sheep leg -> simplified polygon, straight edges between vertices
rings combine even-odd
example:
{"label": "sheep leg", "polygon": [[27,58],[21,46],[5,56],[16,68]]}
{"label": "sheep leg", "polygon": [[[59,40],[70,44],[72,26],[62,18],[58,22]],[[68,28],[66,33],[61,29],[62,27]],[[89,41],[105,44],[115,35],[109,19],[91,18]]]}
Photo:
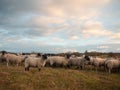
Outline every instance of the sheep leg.
{"label": "sheep leg", "polygon": [[105,64],[104,69],[106,73],[107,71],[107,66]]}
{"label": "sheep leg", "polygon": [[29,67],[27,67],[27,71],[29,71]]}
{"label": "sheep leg", "polygon": [[28,67],[25,67],[25,71],[29,70],[28,69]]}
{"label": "sheep leg", "polygon": [[111,69],[109,67],[109,75],[111,73]]}
{"label": "sheep leg", "polygon": [[118,73],[120,73],[120,68],[118,68]]}
{"label": "sheep leg", "polygon": [[27,68],[25,66],[25,71],[27,71]]}
{"label": "sheep leg", "polygon": [[67,65],[67,68],[70,68],[70,65]]}
{"label": "sheep leg", "polygon": [[97,66],[93,65],[95,71],[96,68],[96,67]]}
{"label": "sheep leg", "polygon": [[18,62],[16,66],[18,67]]}
{"label": "sheep leg", "polygon": [[8,68],[9,60],[9,59],[5,60],[7,61],[7,66]]}
{"label": "sheep leg", "polygon": [[118,73],[120,73],[120,66],[118,69]]}
{"label": "sheep leg", "polygon": [[95,68],[95,69],[97,73],[97,65]]}
{"label": "sheep leg", "polygon": [[98,68],[99,71],[101,71],[101,65],[99,65]]}
{"label": "sheep leg", "polygon": [[80,65],[81,71],[83,69],[82,65],[81,67]]}
{"label": "sheep leg", "polygon": [[66,68],[64,69],[67,69],[67,65],[63,66]]}
{"label": "sheep leg", "polygon": [[7,68],[8,66],[8,61],[7,63]]}
{"label": "sheep leg", "polygon": [[25,71],[29,71],[29,67],[25,67]]}
{"label": "sheep leg", "polygon": [[37,69],[40,71],[41,71],[41,68]]}
{"label": "sheep leg", "polygon": [[104,64],[103,68],[104,66],[104,71],[106,71],[106,68]]}
{"label": "sheep leg", "polygon": [[119,68],[117,68],[117,72],[119,73]]}
{"label": "sheep leg", "polygon": [[91,71],[95,69],[92,69],[95,67],[93,65],[89,66],[91,67]]}
{"label": "sheep leg", "polygon": [[9,65],[9,61],[7,61],[7,68]]}

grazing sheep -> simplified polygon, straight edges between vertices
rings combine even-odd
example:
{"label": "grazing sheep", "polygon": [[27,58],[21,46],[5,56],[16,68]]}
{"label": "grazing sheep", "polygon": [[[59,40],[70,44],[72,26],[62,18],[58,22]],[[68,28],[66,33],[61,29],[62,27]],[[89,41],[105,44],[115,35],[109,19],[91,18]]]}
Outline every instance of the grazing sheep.
{"label": "grazing sheep", "polygon": [[107,60],[105,63],[106,70],[108,70],[109,74],[110,74],[113,69],[117,69],[115,70],[120,71],[120,60],[116,59],[109,59],[111,60]]}
{"label": "grazing sheep", "polygon": [[92,71],[93,68],[92,66],[94,66],[95,68],[94,62],[95,58],[94,57],[88,56],[89,60],[87,63],[87,65],[91,66],[89,67]]}
{"label": "grazing sheep", "polygon": [[49,56],[46,63],[47,67],[49,65],[53,67],[60,67],[63,66],[61,67],[66,67],[68,63],[68,61],[67,57],[59,56]]}
{"label": "grazing sheep", "polygon": [[88,57],[83,55],[82,57],[70,57],[69,62],[68,60],[68,65],[69,67],[73,66],[77,66],[80,70],[81,67],[81,69],[85,68],[86,61],[89,61],[89,58]]}
{"label": "grazing sheep", "polygon": [[81,61],[82,59],[75,57],[74,58],[72,57],[71,56],[68,62],[68,66],[70,67],[73,66],[77,66],[78,68],[82,68],[81,63]]}
{"label": "grazing sheep", "polygon": [[102,67],[101,66],[105,67],[105,63],[106,59],[101,58],[97,57],[90,57],[90,64],[93,65],[97,72],[98,67]]}
{"label": "grazing sheep", "polygon": [[26,57],[21,56],[13,54],[8,53],[4,53],[3,51],[2,56],[2,58],[6,59],[7,66],[10,64],[8,63],[14,64],[18,65],[17,66],[21,64],[22,64],[22,61],[23,63]]}
{"label": "grazing sheep", "polygon": [[29,57],[25,59],[25,71],[29,71],[29,68],[32,67],[37,67],[39,71],[40,71],[42,67],[44,67],[45,64],[47,59],[47,55],[43,55],[40,57]]}

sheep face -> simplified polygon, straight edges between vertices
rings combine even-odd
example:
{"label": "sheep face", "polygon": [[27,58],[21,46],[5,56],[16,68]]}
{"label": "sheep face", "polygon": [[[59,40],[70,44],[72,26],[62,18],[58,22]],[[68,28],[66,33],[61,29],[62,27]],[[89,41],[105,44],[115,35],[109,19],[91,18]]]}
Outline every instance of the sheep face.
{"label": "sheep face", "polygon": [[89,56],[85,56],[84,58],[86,61],[90,61],[90,57]]}
{"label": "sheep face", "polygon": [[42,59],[45,60],[47,59],[47,55],[43,54],[45,55],[42,55]]}
{"label": "sheep face", "polygon": [[5,51],[0,52],[3,54],[1,55],[4,55],[8,52]]}
{"label": "sheep face", "polygon": [[69,59],[71,55],[68,54],[64,56],[66,57],[64,58]]}

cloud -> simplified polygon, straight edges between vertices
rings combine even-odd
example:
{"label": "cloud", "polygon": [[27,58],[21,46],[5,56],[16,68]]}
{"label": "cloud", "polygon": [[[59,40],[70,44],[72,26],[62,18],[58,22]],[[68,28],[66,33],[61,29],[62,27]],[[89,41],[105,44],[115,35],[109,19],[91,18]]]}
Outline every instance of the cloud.
{"label": "cloud", "polygon": [[120,48],[115,49],[118,51],[120,51]]}
{"label": "cloud", "polygon": [[[0,0],[0,35],[1,41],[0,39],[1,46],[0,44],[0,49],[11,50],[21,50],[18,48],[20,48],[25,51],[29,51],[41,49],[39,50],[44,51],[48,51],[46,50],[53,52],[55,49],[57,53],[57,48],[61,47],[61,51],[67,51],[71,50],[75,51],[84,51],[85,49],[94,50],[102,50],[102,48],[97,48],[97,46],[93,47],[88,45],[92,45],[107,43],[120,43],[119,38],[120,40],[119,21],[119,16],[120,16],[118,11],[119,9],[119,1],[107,0],[98,0],[100,1],[92,0],[58,0],[34,0],[36,1],[30,0],[19,0],[21,1],[13,0]],[[85,45],[87,46],[86,47],[82,47],[79,49],[78,45]],[[105,49],[108,51],[110,50]],[[115,13],[112,12],[115,11]],[[59,48],[58,51],[60,51]],[[87,45],[89,46],[88,48]]]}
{"label": "cloud", "polygon": [[104,40],[107,40],[103,43],[120,43],[119,38],[120,40],[120,31],[118,30],[114,31],[109,29],[109,28],[106,29],[102,22],[98,21],[88,21],[83,24],[82,36],[85,38],[95,38],[100,37],[102,40],[104,37]]}
{"label": "cloud", "polygon": [[39,27],[40,25],[44,26],[44,24],[47,28],[49,25],[56,24],[56,25],[59,24],[64,23],[65,19],[58,17],[60,18],[57,17],[47,16],[43,15],[45,16],[36,16],[32,17],[29,24],[34,26]]}
{"label": "cloud", "polygon": [[[65,15],[65,17],[69,15],[71,17],[78,16],[76,17],[80,16],[78,17],[83,17],[85,14],[86,16],[90,14],[91,16],[91,10],[93,13],[93,9],[91,8],[98,8],[103,6],[107,4],[108,2],[109,4],[109,0],[104,0],[100,1],[92,0],[86,1],[88,0],[82,1],[84,0],[77,0],[71,1],[73,0],[68,0],[64,1],[64,0],[59,1],[55,1],[51,0],[52,2],[49,7],[46,11],[53,15],[60,16],[64,17]],[[94,9],[95,13],[96,12],[98,11]]]}
{"label": "cloud", "polygon": [[99,46],[96,48],[103,49],[108,49],[109,47],[110,46],[106,46],[102,45],[103,46]]}
{"label": "cloud", "polygon": [[114,33],[112,37],[111,35],[111,38],[116,39],[120,39],[120,32],[116,33]]}
{"label": "cloud", "polygon": [[75,36],[71,36],[70,38],[71,40],[75,40],[79,39],[79,37],[74,35]]}
{"label": "cloud", "polygon": [[105,36],[109,36],[113,34],[113,32],[108,30],[105,30],[102,23],[97,21],[87,21],[84,25],[82,32],[85,37],[96,37]]}
{"label": "cloud", "polygon": [[0,14],[5,14],[2,16],[7,15],[7,16],[12,15],[17,15],[17,16],[19,15],[32,14],[30,13],[35,14],[46,15],[51,16],[64,17],[68,18],[67,17],[71,18],[71,17],[84,19],[88,18],[86,19],[97,16],[99,14],[98,9],[99,8],[103,7],[104,6],[110,2],[110,0],[103,0],[99,1],[93,0],[83,0],[85,1],[81,0],[65,0],[67,1],[63,0],[59,1],[51,0],[45,0],[47,1],[41,0],[34,0],[36,1],[30,0],[24,0],[18,1],[14,0],[8,1],[10,0],[1,0],[0,3],[0,9],[1,13]]}

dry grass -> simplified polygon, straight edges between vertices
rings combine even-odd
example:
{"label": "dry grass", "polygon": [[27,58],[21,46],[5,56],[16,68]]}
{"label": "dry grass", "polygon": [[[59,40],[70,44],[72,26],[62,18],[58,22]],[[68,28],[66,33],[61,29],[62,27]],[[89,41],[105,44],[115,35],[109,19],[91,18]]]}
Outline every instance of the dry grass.
{"label": "dry grass", "polygon": [[110,74],[103,72],[97,72],[89,70],[75,70],[71,69],[57,68],[53,68],[47,67],[43,68],[40,72],[36,69],[32,68],[31,67],[29,72],[25,72],[24,69],[25,68],[21,66],[19,67],[13,66],[9,66],[9,68],[8,68],[4,65],[0,65],[0,90],[120,90],[120,73]]}

